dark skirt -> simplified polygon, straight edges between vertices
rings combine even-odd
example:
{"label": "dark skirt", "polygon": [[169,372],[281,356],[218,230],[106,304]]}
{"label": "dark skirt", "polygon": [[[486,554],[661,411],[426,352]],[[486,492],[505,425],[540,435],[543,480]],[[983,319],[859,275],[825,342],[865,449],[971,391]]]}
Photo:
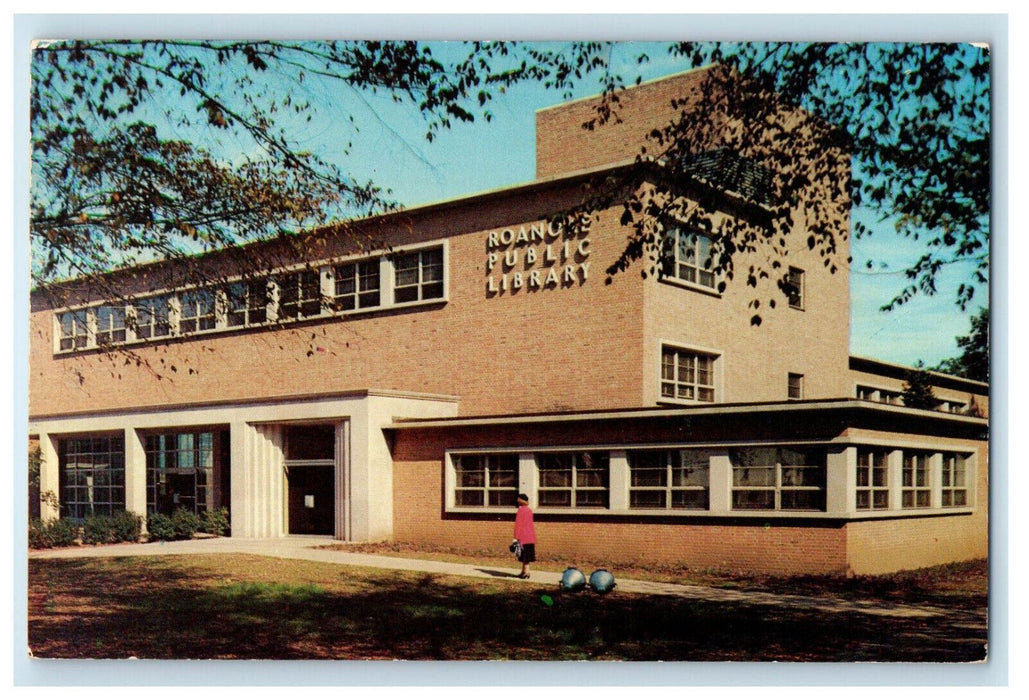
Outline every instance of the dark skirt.
{"label": "dark skirt", "polygon": [[535,546],[534,542],[529,544],[522,544],[522,550],[521,555],[518,560],[522,563],[528,563],[536,561],[535,550]]}

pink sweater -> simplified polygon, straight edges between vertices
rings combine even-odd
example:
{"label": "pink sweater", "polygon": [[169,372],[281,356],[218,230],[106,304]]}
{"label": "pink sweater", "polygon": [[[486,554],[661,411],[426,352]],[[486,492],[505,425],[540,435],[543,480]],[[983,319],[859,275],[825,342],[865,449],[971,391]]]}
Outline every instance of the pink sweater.
{"label": "pink sweater", "polygon": [[536,540],[533,519],[533,511],[527,506],[520,506],[517,511],[514,532],[514,536],[521,544],[535,544]]}

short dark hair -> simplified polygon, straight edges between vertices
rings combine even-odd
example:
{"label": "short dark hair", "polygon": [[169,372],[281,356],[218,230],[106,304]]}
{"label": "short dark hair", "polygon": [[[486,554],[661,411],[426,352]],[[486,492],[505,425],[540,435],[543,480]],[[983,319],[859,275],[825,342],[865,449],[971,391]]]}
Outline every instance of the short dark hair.
{"label": "short dark hair", "polygon": [[523,493],[519,493],[517,497],[518,500],[522,500],[527,502],[530,500],[529,499],[527,495]]}

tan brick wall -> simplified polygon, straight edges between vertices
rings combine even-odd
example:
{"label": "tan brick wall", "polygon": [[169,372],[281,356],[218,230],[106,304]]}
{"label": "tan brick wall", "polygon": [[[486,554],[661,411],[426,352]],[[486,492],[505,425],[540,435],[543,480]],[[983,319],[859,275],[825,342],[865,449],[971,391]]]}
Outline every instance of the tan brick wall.
{"label": "tan brick wall", "polygon": [[[912,569],[988,557],[989,544],[989,461],[987,443],[981,442],[976,444],[975,506],[972,515],[941,516],[872,520],[849,523],[847,527],[847,547],[850,566],[855,574],[876,574],[905,569]],[[968,450],[970,442],[939,437],[928,439],[940,450]],[[849,437],[867,436],[874,438],[890,437],[887,433],[848,430]]]}
{"label": "tan brick wall", "polygon": [[[390,389],[458,395],[463,414],[540,411],[639,405],[642,399],[642,283],[638,274],[626,273],[605,286],[603,272],[625,241],[614,214],[602,216],[589,233],[589,276],[583,285],[489,296],[486,289],[487,231],[531,222],[567,204],[570,193],[560,191],[529,197],[500,199],[487,206],[468,204],[415,216],[409,228],[395,227],[391,232],[394,245],[449,237],[450,303],[298,324],[286,329],[229,332],[136,349],[151,370],[118,353],[112,357],[90,353],[54,357],[52,350],[52,311],[42,310],[32,314],[30,414],[40,414],[186,402],[244,399],[367,388]],[[524,270],[524,258],[514,270]],[[538,262],[533,269],[549,270]]]}

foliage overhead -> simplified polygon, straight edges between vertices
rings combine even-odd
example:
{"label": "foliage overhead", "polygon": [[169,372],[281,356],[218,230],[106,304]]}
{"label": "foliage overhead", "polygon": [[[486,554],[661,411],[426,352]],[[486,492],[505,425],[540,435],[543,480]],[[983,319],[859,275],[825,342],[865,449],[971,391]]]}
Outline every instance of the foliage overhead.
{"label": "foliage overhead", "polygon": [[[39,44],[33,53],[31,111],[34,188],[31,227],[34,285],[39,288],[67,275],[89,280],[101,296],[107,270],[155,258],[190,260],[195,254],[270,238],[297,245],[296,232],[339,216],[350,217],[392,210],[396,205],[378,183],[357,181],[342,166],[361,129],[355,107],[383,98],[408,106],[424,119],[426,139],[463,122],[490,118],[494,96],[520,82],[533,82],[565,93],[587,76],[597,77],[605,97],[584,127],[598,132],[619,118],[624,80],[608,66],[611,45],[598,42],[535,45],[476,41],[442,48],[412,42],[70,41]],[[698,226],[713,237],[711,265],[727,280],[739,275],[755,290],[754,319],[760,323],[762,282],[787,292],[788,252],[799,235],[831,271],[850,262],[839,258],[851,205],[861,205],[896,223],[898,233],[921,242],[923,250],[889,309],[919,293],[935,294],[937,275],[950,262],[972,262],[973,279],[959,287],[956,302],[964,309],[988,274],[990,185],[990,66],[988,49],[967,44],[678,43],[669,48],[672,57],[694,67],[718,63],[692,93],[673,100],[676,118],[652,132],[640,159],[649,177],[656,159],[665,175],[641,190],[644,169],[600,186],[581,208],[618,205],[633,232],[622,256],[607,272],[616,275],[643,258],[645,274],[657,272],[664,254],[661,227],[669,218]],[[679,196],[685,186],[702,194],[714,183],[696,175],[696,160],[714,151],[729,153],[769,173],[762,203],[737,202],[756,216],[721,218],[724,201],[701,195],[688,207]],[[328,107],[341,139],[341,158],[305,152],[296,132]],[[763,261],[735,270],[741,252]],[[853,222],[856,236],[870,232],[859,222]]]}
{"label": "foliage overhead", "polygon": [[938,371],[956,375],[983,382],[988,384],[990,371],[989,336],[989,310],[984,307],[971,319],[971,328],[968,335],[956,337],[956,341],[961,353],[958,357],[945,360],[937,367]]}
{"label": "foliage overhead", "polygon": [[[104,275],[113,268],[155,259],[192,260],[198,253],[240,247],[249,242],[271,238],[294,243],[293,234],[337,216],[353,217],[391,210],[396,205],[375,182],[359,182],[341,168],[361,127],[354,115],[360,105],[382,98],[407,105],[423,118],[427,140],[458,123],[492,118],[489,106],[495,95],[524,80],[565,91],[586,73],[603,69],[603,44],[591,42],[562,45],[560,51],[494,42],[475,42],[443,48],[448,58],[438,58],[431,47],[414,42],[313,42],[181,41],[75,41],[39,43],[33,52],[31,106],[33,194],[31,222],[32,283],[41,289],[66,276],[84,280],[97,296],[119,297]],[[304,150],[296,132],[317,116],[333,121],[343,148],[334,161]],[[273,261],[257,261],[253,267],[270,267]],[[203,274],[186,265],[187,274]]]}
{"label": "foliage overhead", "polygon": [[[634,226],[634,235],[621,260],[607,272],[619,273],[640,257],[655,263],[661,254],[654,217],[671,217],[701,223],[714,234],[714,266],[732,279],[737,251],[763,252],[769,264],[744,270],[749,286],[768,276],[785,288],[785,254],[790,236],[803,235],[809,248],[820,252],[827,268],[850,263],[838,258],[841,217],[845,221],[851,204],[864,206],[895,225],[898,234],[919,242],[923,252],[905,271],[907,282],[884,309],[895,308],[919,293],[936,294],[938,273],[950,263],[970,263],[973,277],[958,287],[956,302],[963,310],[988,278],[990,189],[990,66],[988,49],[968,44],[679,43],[671,47],[671,54],[695,67],[716,63],[732,70],[709,70],[698,89],[706,104],[702,110],[687,95],[673,104],[681,111],[672,122],[651,134],[651,145],[640,154],[683,169],[679,177],[659,188],[627,199],[623,221]],[[675,190],[690,173],[683,165],[712,148],[729,148],[745,159],[755,159],[771,170],[770,194],[775,198],[767,222],[723,222],[699,206],[683,211]],[[598,112],[601,122],[617,117],[619,89],[612,87]],[[862,221],[852,221],[856,237],[872,232]]]}

